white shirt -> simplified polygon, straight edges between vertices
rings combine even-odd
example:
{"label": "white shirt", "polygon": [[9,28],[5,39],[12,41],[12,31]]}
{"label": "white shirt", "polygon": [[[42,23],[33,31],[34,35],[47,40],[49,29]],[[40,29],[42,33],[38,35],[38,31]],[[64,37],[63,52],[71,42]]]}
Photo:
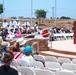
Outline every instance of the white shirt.
{"label": "white shirt", "polygon": [[25,22],[24,25],[27,26],[25,25],[30,26],[29,22]]}
{"label": "white shirt", "polygon": [[20,26],[20,22],[16,22],[16,26]]}
{"label": "white shirt", "polygon": [[29,64],[31,61],[35,61],[35,60],[30,54],[29,56],[23,55],[21,59],[25,59]]}
{"label": "white shirt", "polygon": [[3,28],[6,28],[8,24],[8,22],[3,22]]}
{"label": "white shirt", "polygon": [[14,26],[18,23],[15,21],[10,21],[10,26],[14,25]]}

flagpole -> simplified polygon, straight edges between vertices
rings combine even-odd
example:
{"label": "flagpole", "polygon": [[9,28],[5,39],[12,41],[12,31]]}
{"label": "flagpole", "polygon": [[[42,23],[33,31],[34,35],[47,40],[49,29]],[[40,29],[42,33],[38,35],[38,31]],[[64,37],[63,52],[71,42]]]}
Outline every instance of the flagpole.
{"label": "flagpole", "polygon": [[56,26],[56,15],[57,9],[56,11],[57,5],[57,1],[55,0],[55,28]]}

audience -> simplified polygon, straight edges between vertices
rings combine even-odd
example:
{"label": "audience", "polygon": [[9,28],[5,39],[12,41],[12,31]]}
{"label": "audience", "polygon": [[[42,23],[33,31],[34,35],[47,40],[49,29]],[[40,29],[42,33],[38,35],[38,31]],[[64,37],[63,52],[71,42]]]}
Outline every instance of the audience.
{"label": "audience", "polygon": [[8,51],[8,53],[7,51],[4,55],[3,61],[4,63],[5,64],[1,66],[0,69],[0,75],[18,75],[18,74],[17,70],[11,67],[10,68],[10,64],[11,64],[14,57],[13,53]]}

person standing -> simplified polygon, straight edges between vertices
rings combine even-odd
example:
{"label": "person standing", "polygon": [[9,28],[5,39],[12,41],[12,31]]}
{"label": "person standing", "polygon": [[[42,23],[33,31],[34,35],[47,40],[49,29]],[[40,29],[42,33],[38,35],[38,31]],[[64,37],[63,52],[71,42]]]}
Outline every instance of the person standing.
{"label": "person standing", "polygon": [[38,29],[38,25],[37,21],[34,25],[34,30],[36,33]]}

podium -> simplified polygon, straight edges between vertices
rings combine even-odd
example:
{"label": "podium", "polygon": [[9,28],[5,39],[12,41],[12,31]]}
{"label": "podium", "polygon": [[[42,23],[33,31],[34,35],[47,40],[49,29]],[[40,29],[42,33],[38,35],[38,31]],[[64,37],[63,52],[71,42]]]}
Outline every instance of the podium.
{"label": "podium", "polygon": [[74,21],[74,44],[76,44],[76,21]]}

